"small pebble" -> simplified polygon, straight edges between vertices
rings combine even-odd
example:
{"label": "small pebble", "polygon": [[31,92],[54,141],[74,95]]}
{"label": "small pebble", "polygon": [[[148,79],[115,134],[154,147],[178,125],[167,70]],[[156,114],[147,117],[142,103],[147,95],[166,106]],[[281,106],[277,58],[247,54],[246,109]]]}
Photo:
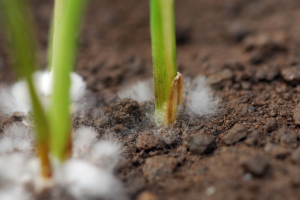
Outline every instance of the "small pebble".
{"label": "small pebble", "polygon": [[299,83],[300,79],[300,66],[298,65],[299,66],[288,67],[282,68],[281,73],[281,75],[285,81],[292,84],[296,84]]}
{"label": "small pebble", "polygon": [[226,145],[231,145],[247,137],[247,130],[245,126],[241,124],[235,124],[229,131],[227,135],[226,135],[222,138],[222,142]]}
{"label": "small pebble", "polygon": [[206,190],[206,195],[209,196],[213,195],[215,193],[216,189],[214,186],[210,186],[212,187],[208,187]]}
{"label": "small pebble", "polygon": [[277,123],[275,118],[272,117],[268,119],[265,121],[266,130],[268,131],[272,131],[276,129]]}
{"label": "small pebble", "polygon": [[138,137],[136,143],[136,148],[141,151],[142,150],[160,149],[164,148],[163,147],[163,144],[161,140],[156,136],[152,134],[147,132],[142,132]]}
{"label": "small pebble", "polygon": [[151,182],[162,180],[164,176],[167,176],[172,174],[178,163],[178,162],[174,157],[170,157],[161,155],[157,155],[146,159],[146,161],[142,169],[144,176]]}
{"label": "small pebble", "polygon": [[207,135],[203,135],[197,134],[199,135],[190,135],[188,138],[188,147],[189,151],[195,154],[200,154],[211,153],[217,146],[214,137]]}
{"label": "small pebble", "polygon": [[244,179],[246,181],[250,181],[252,179],[252,175],[250,173],[246,173],[248,174],[245,174]]}
{"label": "small pebble", "polygon": [[268,160],[263,156],[261,155],[257,155],[255,156],[250,158],[246,160],[242,163],[242,168],[243,166],[244,170],[252,174],[253,175],[258,176],[262,176],[266,171],[269,164]]}

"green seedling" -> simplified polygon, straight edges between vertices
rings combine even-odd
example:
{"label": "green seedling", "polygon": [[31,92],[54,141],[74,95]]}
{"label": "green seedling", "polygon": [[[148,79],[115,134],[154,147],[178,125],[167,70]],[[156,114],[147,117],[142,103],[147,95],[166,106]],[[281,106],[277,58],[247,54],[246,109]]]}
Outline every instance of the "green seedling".
{"label": "green seedling", "polygon": [[57,23],[62,20],[60,20],[61,15],[64,2],[64,0],[55,0],[53,16],[51,22],[49,36],[48,53],[48,69],[51,70],[52,65],[51,61],[52,63],[53,46],[54,31],[54,27],[57,27]]}
{"label": "green seedling", "polygon": [[51,133],[51,145],[50,145],[52,154],[61,160],[61,161],[69,157],[72,145],[71,144],[71,120],[69,112],[69,107],[70,101],[69,97],[70,81],[70,73],[74,68],[77,48],[77,37],[80,23],[85,6],[87,0],[55,0],[55,12],[53,33],[52,56],[52,70],[54,77],[54,85],[52,97],[52,103],[49,110],[49,117]]}
{"label": "green seedling", "polygon": [[44,111],[41,103],[39,99],[33,82],[32,75],[35,69],[36,65],[34,42],[34,37],[32,31],[32,24],[26,7],[23,0],[12,0],[14,1],[0,0],[0,6],[2,9],[5,28],[7,37],[10,43],[9,43],[12,59],[15,62],[13,66],[14,66],[19,78],[22,78],[26,80],[28,86],[32,104],[33,112],[33,118],[35,122],[35,130],[38,146],[38,154],[40,158],[41,162],[41,173],[43,177],[47,178],[51,176],[51,166],[49,160],[48,154],[49,150],[49,140],[50,132],[48,122]]}
{"label": "green seedling", "polygon": [[28,86],[32,105],[33,115],[35,130],[38,146],[38,152],[41,162],[42,175],[45,179],[51,177],[51,164],[49,160],[49,152],[61,162],[70,157],[72,148],[71,135],[71,120],[69,110],[70,100],[69,96],[70,84],[70,72],[75,64],[75,60],[77,48],[77,38],[79,31],[79,26],[85,6],[87,0],[55,0],[55,14],[52,31],[53,31],[52,41],[50,41],[50,51],[52,52],[49,63],[51,63],[54,82],[49,110],[45,111],[41,103],[33,82],[32,76],[35,70],[36,64],[33,30],[31,24],[30,16],[23,0],[0,0],[0,8],[3,13],[4,24],[6,25],[7,40],[9,41],[13,63],[19,77],[25,79]]}
{"label": "green seedling", "polygon": [[150,0],[150,16],[151,34],[152,52],[153,68],[154,82],[155,104],[156,118],[159,124],[170,125],[175,123],[177,112],[177,107],[182,104],[183,86],[183,79],[180,73],[177,72],[176,53],[175,28],[174,9],[174,0]]}

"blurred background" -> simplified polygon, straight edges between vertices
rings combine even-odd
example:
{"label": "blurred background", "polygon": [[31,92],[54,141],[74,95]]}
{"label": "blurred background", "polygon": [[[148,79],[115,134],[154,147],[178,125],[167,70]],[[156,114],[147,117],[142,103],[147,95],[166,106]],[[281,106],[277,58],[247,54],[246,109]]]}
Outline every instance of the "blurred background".
{"label": "blurred background", "polygon": [[[241,63],[245,68],[250,67],[254,69],[263,65],[273,63],[281,65],[299,61],[300,29],[300,0],[188,0],[175,0],[176,12],[176,24],[178,67],[180,72],[185,76],[210,75],[233,63]],[[133,83],[139,80],[151,78],[152,74],[150,34],[149,25],[149,0],[91,0],[83,23],[78,60],[77,72],[82,75],[87,82],[90,89],[95,92],[115,92],[120,85]],[[36,28],[36,33],[39,49],[38,54],[40,68],[46,68],[49,25],[53,6],[53,0],[29,0]],[[0,83],[12,82],[13,78],[8,62],[3,39],[0,39]],[[264,44],[271,41],[274,46],[268,47],[267,52],[260,52]]]}

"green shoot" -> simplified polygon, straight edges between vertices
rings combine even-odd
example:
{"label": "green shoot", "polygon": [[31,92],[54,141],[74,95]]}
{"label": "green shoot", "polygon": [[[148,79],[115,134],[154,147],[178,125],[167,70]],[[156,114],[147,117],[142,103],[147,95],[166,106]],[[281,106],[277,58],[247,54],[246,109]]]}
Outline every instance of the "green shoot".
{"label": "green shoot", "polygon": [[70,101],[69,97],[70,81],[70,74],[75,64],[77,42],[77,38],[80,22],[86,2],[86,0],[56,0],[53,34],[52,67],[54,78],[54,85],[52,97],[52,102],[49,111],[49,116],[51,131],[51,145],[50,145],[52,154],[62,161],[69,157],[71,149],[71,120],[69,112],[69,107]]}
{"label": "green shoot", "polygon": [[51,61],[52,63],[52,59],[53,43],[53,35],[54,29],[53,31],[54,27],[54,19],[53,16],[51,22],[50,27],[48,39],[48,45],[47,60],[48,60],[47,67],[50,72],[52,65]]}
{"label": "green shoot", "polygon": [[39,99],[33,83],[32,77],[36,64],[34,42],[30,18],[23,0],[16,0],[10,1],[4,0],[0,0],[0,8],[2,8],[6,33],[9,40],[11,58],[15,61],[14,66],[20,78],[24,78],[26,80],[29,90],[33,111],[33,116],[35,123],[35,131],[38,144],[38,154],[40,158],[41,162],[41,173],[44,178],[49,178],[51,175],[51,166],[49,160],[48,154],[49,128],[47,120],[41,103]]}
{"label": "green shoot", "polygon": [[57,23],[61,20],[60,19],[62,12],[63,5],[65,2],[65,0],[55,0],[54,10],[54,14],[51,21],[49,36],[48,51],[48,69],[51,70],[52,65],[51,61],[52,62],[53,47],[54,31],[54,27],[57,27]]}
{"label": "green shoot", "polygon": [[[175,120],[166,119],[166,117],[177,118],[173,116],[170,116],[175,114],[166,113],[169,109],[165,108],[172,107],[176,104],[175,115],[177,110],[177,103],[167,106],[168,98],[174,99],[170,97],[170,93],[172,84],[177,74],[176,53],[175,29],[174,10],[174,0],[150,0],[150,15],[151,34],[152,50],[153,68],[154,82],[155,104],[156,116],[158,123],[163,123],[167,125],[171,124],[175,122]],[[182,94],[177,94],[175,97],[182,97]],[[176,98],[176,102],[179,103],[178,99]],[[172,90],[178,92],[178,89]],[[179,82],[183,84],[183,80]],[[179,86],[175,86],[176,88]],[[175,95],[171,95],[172,97]]]}

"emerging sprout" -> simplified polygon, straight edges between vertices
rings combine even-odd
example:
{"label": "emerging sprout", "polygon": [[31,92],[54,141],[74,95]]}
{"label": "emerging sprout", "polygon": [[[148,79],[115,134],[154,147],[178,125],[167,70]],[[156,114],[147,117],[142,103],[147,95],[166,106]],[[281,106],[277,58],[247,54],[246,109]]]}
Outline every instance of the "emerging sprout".
{"label": "emerging sprout", "polygon": [[[23,0],[13,0],[15,1],[0,0],[0,9],[2,9],[4,18],[4,24],[6,25],[7,37],[10,41],[11,56],[15,62],[14,66],[20,77],[25,79],[27,86],[32,106],[33,116],[38,147],[38,153],[41,163],[41,169],[42,177],[49,178],[52,176],[52,171],[49,156],[49,149],[56,158],[63,161],[71,156],[72,145],[70,117],[69,109],[70,99],[70,89],[71,77],[77,85],[82,85],[82,80],[70,73],[75,63],[77,38],[80,22],[86,2],[85,0],[55,0],[55,18],[53,28],[53,42],[50,46],[50,51],[52,51],[51,60],[53,77],[50,74],[47,78],[46,84],[40,84],[38,88],[47,98],[51,93],[51,100],[47,115],[44,109],[32,77],[36,64],[34,42],[30,18]],[[53,89],[51,83],[53,78]],[[72,89],[71,93],[75,92]]]}
{"label": "emerging sprout", "polygon": [[52,97],[52,102],[48,113],[51,131],[51,136],[50,145],[52,154],[54,155],[62,161],[70,157],[72,148],[71,141],[71,126],[70,124],[71,120],[69,112],[69,106],[70,100],[69,96],[70,84],[70,73],[75,63],[77,40],[77,38],[80,22],[86,1],[84,0],[56,0],[55,3],[53,36],[52,53],[52,68],[54,76],[54,83]]}
{"label": "emerging sprout", "polygon": [[153,70],[154,78],[155,106],[157,123],[162,123],[165,125],[170,125],[175,123],[177,112],[177,107],[182,104],[183,83],[183,79],[180,73],[177,72],[176,55],[175,33],[174,10],[174,0],[150,0],[151,35],[152,47]]}
{"label": "emerging sprout", "polygon": [[174,124],[176,120],[177,112],[177,107],[181,105],[182,105],[183,99],[183,79],[180,73],[177,73],[177,75],[173,81],[169,95],[168,99],[167,99],[165,111],[164,120],[164,124],[167,125]]}
{"label": "emerging sprout", "polygon": [[36,65],[35,58],[35,52],[33,36],[30,18],[26,7],[23,0],[19,0],[9,1],[5,0],[1,0],[0,2],[2,10],[4,14],[4,24],[6,25],[7,37],[11,39],[11,44],[10,48],[13,59],[16,62],[14,66],[20,77],[26,80],[31,100],[33,113],[33,117],[35,122],[35,130],[37,136],[38,148],[38,154],[40,158],[41,162],[41,171],[42,177],[47,178],[51,176],[52,172],[50,163],[48,155],[49,149],[49,143],[50,131],[47,118],[37,94],[33,81],[32,76],[34,69]]}

